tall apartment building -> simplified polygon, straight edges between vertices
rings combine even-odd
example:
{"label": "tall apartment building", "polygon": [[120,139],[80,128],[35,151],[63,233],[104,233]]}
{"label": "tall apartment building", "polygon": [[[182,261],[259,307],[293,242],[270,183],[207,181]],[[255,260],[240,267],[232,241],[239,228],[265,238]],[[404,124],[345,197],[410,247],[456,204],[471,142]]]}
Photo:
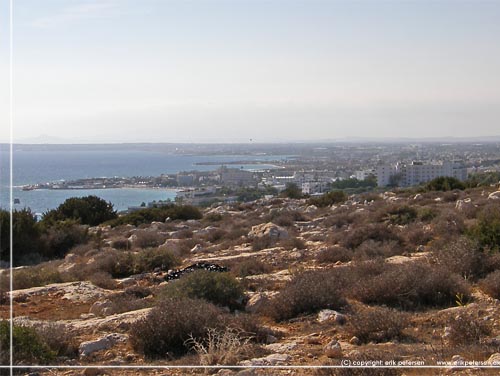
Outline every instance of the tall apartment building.
{"label": "tall apartment building", "polygon": [[399,186],[406,187],[412,186],[427,182],[439,177],[453,177],[459,180],[463,181],[467,179],[467,169],[462,161],[445,161],[438,164],[419,162],[415,161],[410,164],[400,164],[379,166],[377,170],[377,182],[380,187],[386,186],[392,183],[397,182]]}

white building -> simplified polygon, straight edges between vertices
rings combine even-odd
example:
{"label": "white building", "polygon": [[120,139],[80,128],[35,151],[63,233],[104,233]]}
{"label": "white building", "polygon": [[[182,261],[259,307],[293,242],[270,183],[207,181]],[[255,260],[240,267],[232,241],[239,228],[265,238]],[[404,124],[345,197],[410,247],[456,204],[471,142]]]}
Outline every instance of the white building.
{"label": "white building", "polygon": [[467,170],[463,162],[459,161],[447,161],[440,163],[427,163],[414,161],[410,164],[398,164],[394,166],[390,165],[379,166],[377,170],[377,184],[381,187],[396,183],[400,186],[407,187],[416,185],[430,181],[438,177],[453,177],[461,181],[467,180]]}

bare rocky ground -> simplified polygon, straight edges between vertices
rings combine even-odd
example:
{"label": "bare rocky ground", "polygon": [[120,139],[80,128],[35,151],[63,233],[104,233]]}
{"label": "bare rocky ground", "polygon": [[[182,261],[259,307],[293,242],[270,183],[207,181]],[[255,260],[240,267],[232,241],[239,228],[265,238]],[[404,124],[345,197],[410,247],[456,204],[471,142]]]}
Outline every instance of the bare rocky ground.
{"label": "bare rocky ground", "polygon": [[[42,273],[39,266],[24,268],[14,274],[28,286],[31,276],[55,271],[61,275],[69,275],[84,266],[99,265],[104,256],[122,252],[144,253],[145,245],[169,250],[181,261],[178,270],[199,262],[226,266],[245,288],[246,300],[240,311],[246,311],[271,333],[256,345],[258,350],[240,357],[234,365],[242,367],[277,366],[312,366],[341,365],[343,361],[419,361],[427,365],[436,365],[438,361],[449,361],[456,365],[463,361],[480,361],[492,366],[500,363],[500,302],[482,287],[481,281],[500,266],[494,254],[484,267],[466,268],[478,260],[466,250],[461,253],[458,245],[444,257],[441,252],[447,249],[477,224],[483,210],[500,210],[500,200],[491,195],[496,187],[458,192],[391,193],[357,195],[342,203],[320,208],[308,204],[306,200],[276,199],[206,208],[202,220],[158,222],[149,225],[91,228],[90,232],[101,233],[99,241],[72,250],[65,259],[46,263]],[[204,364],[199,351],[167,359],[150,359],[133,347],[130,338],[131,326],[146,317],[155,306],[162,287],[174,281],[164,281],[169,271],[158,267],[145,273],[119,278],[96,274],[80,280],[49,284],[12,291],[14,319],[16,325],[33,327],[45,335],[67,342],[72,349],[54,359],[50,364],[64,366],[192,366]],[[354,293],[347,294],[345,307],[316,309],[284,319],[278,319],[265,309],[294,278],[306,272],[347,268],[369,262],[378,257],[397,268],[416,263],[448,267],[464,283],[469,291],[467,297],[457,294],[452,303],[444,306],[429,305],[402,309],[389,305],[405,315],[405,323],[395,335],[390,328],[373,329],[368,339],[357,338],[349,327],[364,308],[384,309],[388,305],[378,302],[368,303]],[[441,374],[474,375],[498,374],[498,369],[461,368],[380,370],[328,369],[251,369],[200,369],[184,368],[158,369],[116,369],[108,368],[52,369],[30,370],[32,375],[176,375],[214,373],[222,375],[358,375],[373,374],[436,375]],[[119,300],[113,298],[134,288],[148,289],[146,296]],[[376,225],[383,230],[375,236],[364,236],[361,229]],[[409,219],[397,208],[413,208],[416,216]],[[0,308],[1,318],[8,318],[9,308],[7,300]],[[452,325],[465,317],[470,319],[462,328]],[[397,288],[395,279],[393,285],[385,280],[388,290]],[[362,277],[348,288],[356,290],[357,283],[362,285]],[[126,241],[126,249],[114,249],[121,242]],[[323,286],[319,282],[315,294],[322,294]],[[429,275],[419,275],[419,279],[426,279]]]}

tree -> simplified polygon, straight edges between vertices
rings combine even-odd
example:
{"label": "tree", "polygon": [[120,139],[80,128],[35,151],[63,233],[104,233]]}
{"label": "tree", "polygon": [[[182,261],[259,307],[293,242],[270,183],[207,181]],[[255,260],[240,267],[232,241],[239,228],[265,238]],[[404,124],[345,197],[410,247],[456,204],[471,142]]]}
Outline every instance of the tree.
{"label": "tree", "polygon": [[453,177],[437,177],[426,184],[425,189],[429,191],[449,191],[457,189],[459,190],[463,190],[466,188],[464,183]]}
{"label": "tree", "polygon": [[295,183],[287,183],[285,190],[281,192],[280,196],[294,199],[299,199],[303,197],[302,191],[300,189]]}
{"label": "tree", "polygon": [[96,196],[89,196],[78,198],[70,198],[68,199],[56,209],[51,210],[45,213],[42,221],[46,223],[51,222],[62,221],[70,219],[79,221],[82,224],[93,226],[98,225],[106,221],[117,218],[117,214],[112,204]]}
{"label": "tree", "polygon": [[[24,209],[19,211],[15,210],[12,212],[13,226],[12,232],[13,238],[13,250],[15,255],[14,264],[18,264],[18,261],[23,259],[26,255],[38,253],[40,246],[40,231],[37,224],[35,215],[28,209]],[[0,259],[4,261],[9,261],[10,249],[10,212],[1,209],[0,214]]]}

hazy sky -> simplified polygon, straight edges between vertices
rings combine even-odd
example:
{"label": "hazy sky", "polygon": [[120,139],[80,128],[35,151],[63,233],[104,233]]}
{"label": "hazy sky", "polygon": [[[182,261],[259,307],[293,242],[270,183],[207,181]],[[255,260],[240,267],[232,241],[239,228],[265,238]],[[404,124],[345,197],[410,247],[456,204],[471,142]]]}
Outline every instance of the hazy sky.
{"label": "hazy sky", "polygon": [[[482,136],[500,134],[500,1],[404,1],[226,0],[14,0],[14,141],[132,142],[219,141],[272,141],[332,139],[352,136],[385,137]],[[1,103],[6,104],[7,57],[6,36],[8,0],[0,0]],[[8,127],[1,126],[0,140],[8,140]]]}

